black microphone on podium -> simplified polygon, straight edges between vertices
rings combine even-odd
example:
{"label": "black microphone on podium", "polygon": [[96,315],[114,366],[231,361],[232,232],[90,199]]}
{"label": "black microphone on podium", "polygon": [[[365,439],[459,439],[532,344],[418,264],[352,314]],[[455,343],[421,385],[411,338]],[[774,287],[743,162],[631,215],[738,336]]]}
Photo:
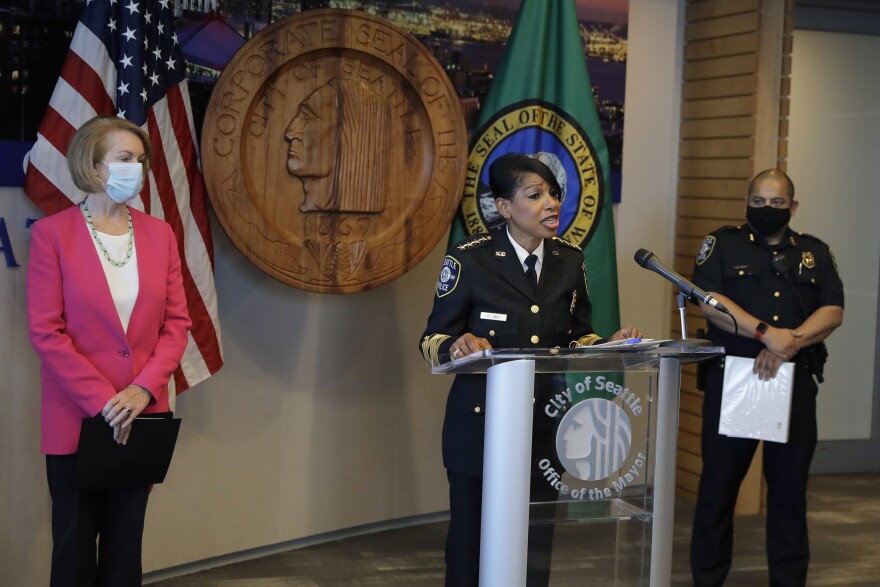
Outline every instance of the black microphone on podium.
{"label": "black microphone on podium", "polygon": [[723,313],[730,315],[729,310],[716,299],[699,288],[676,272],[668,268],[658,259],[654,253],[645,249],[639,249],[634,256],[635,261],[642,267],[655,272],[659,274],[677,286],[683,295],[688,298],[696,298]]}

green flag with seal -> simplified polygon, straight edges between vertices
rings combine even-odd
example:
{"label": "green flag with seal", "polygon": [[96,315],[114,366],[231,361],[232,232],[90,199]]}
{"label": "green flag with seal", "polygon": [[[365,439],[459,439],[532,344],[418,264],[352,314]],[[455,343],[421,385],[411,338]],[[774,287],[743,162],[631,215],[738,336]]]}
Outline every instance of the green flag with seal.
{"label": "green flag with seal", "polygon": [[573,0],[523,0],[509,40],[471,140],[467,174],[460,212],[453,223],[450,242],[500,226],[504,222],[496,208],[488,183],[488,168],[496,158],[508,152],[521,152],[539,158],[553,170],[564,192],[558,236],[583,248],[591,302],[593,306],[593,327],[598,334],[608,337],[619,328],[619,312],[615,248],[608,154],[594,101]]}

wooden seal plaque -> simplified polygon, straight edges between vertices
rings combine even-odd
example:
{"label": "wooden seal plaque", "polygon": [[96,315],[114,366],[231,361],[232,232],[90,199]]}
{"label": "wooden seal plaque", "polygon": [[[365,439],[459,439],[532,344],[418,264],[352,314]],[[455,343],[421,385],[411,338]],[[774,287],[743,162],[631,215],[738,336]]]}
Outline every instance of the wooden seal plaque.
{"label": "wooden seal plaque", "polygon": [[462,191],[467,161],[466,130],[457,95],[444,71],[420,42],[391,23],[365,13],[343,10],[312,10],[280,20],[254,36],[230,61],[213,91],[202,132],[203,167],[210,200],[223,228],[237,248],[266,273],[286,283],[312,292],[353,293],[374,287],[397,278],[424,258],[442,237],[456,211]]}

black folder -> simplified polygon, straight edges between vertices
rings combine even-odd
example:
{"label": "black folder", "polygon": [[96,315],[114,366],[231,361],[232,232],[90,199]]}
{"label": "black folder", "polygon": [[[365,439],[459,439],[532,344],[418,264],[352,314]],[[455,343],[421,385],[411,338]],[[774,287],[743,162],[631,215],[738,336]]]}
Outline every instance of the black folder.
{"label": "black folder", "polygon": [[169,413],[143,415],[133,420],[131,433],[125,445],[118,444],[113,438],[113,430],[101,416],[83,419],[77,454],[75,481],[76,488],[82,490],[112,489],[130,486],[163,483],[170,464],[182,420],[174,418]]}

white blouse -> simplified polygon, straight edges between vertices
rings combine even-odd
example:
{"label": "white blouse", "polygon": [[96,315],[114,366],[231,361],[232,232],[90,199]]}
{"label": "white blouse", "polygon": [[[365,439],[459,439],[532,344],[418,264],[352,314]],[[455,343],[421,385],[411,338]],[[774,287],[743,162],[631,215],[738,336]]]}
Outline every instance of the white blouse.
{"label": "white blouse", "polygon": [[[107,261],[100,249],[97,242],[93,239],[97,254],[101,262],[118,315],[124,331],[127,331],[130,319],[139,291],[139,278],[137,268],[137,259],[136,242],[133,246],[132,256],[126,264],[121,267],[115,267]],[[123,260],[127,252],[128,238],[128,233],[116,236],[103,233],[98,231],[97,234],[112,259],[117,260]]]}

